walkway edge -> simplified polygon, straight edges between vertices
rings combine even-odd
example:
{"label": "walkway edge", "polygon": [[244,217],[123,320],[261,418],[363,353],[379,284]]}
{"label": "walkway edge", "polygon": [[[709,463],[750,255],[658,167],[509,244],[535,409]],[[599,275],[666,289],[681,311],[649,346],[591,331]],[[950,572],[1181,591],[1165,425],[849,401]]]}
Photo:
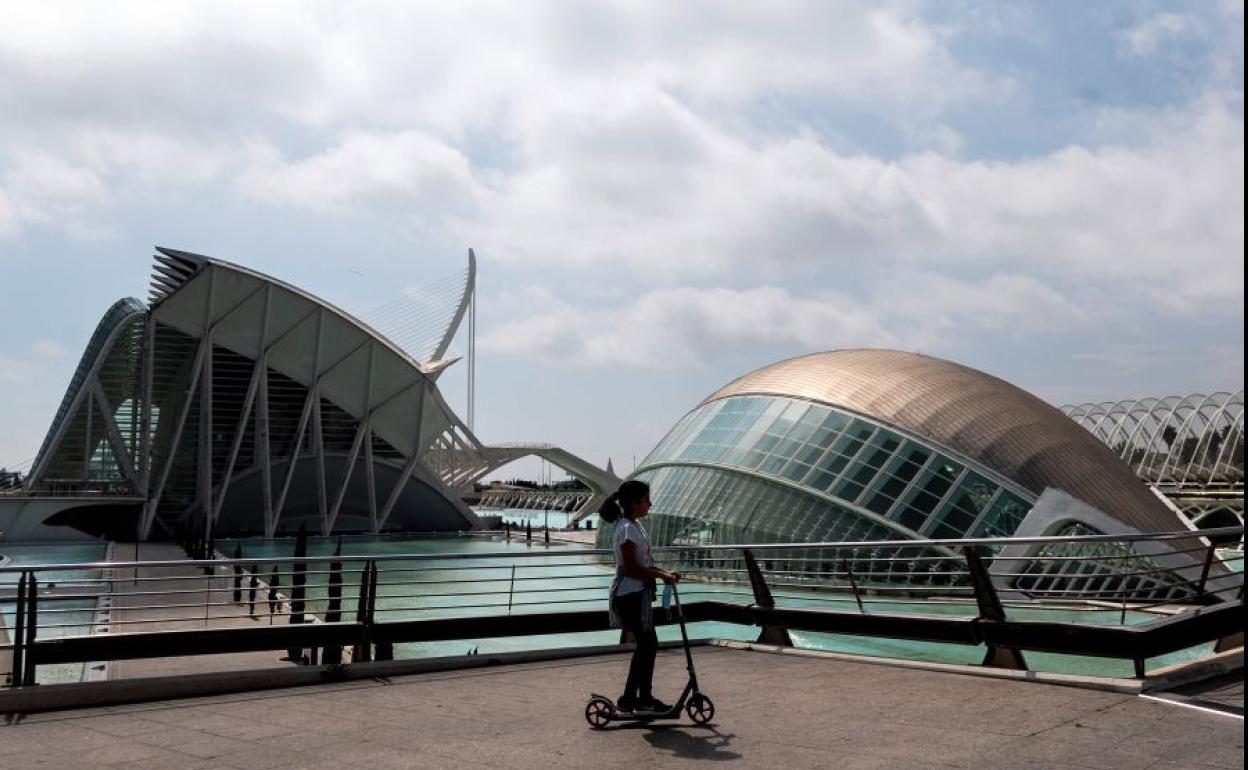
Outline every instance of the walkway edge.
{"label": "walkway edge", "polygon": [[[0,690],[0,714],[20,714],[207,696],[304,686],[378,678],[617,654],[632,649],[632,645],[616,644],[513,652],[343,664],[336,666],[298,666],[209,673],[47,685]],[[680,647],[681,642],[660,642],[660,649]],[[707,645],[707,640],[691,640],[694,645]]]}
{"label": "walkway edge", "polygon": [[[515,652],[344,664],[339,666],[280,667],[240,671],[48,685],[0,690],[0,714],[19,714],[237,693],[389,677],[611,655],[631,650],[631,645],[601,645]],[[1072,687],[1137,695],[1200,681],[1244,668],[1243,649],[1231,650],[1194,662],[1167,667],[1142,680],[987,668],[978,666],[905,660],[717,639],[691,640],[694,645],[903,668]],[[680,647],[680,642],[660,642],[661,649]]]}
{"label": "walkway edge", "polygon": [[707,642],[713,646],[803,657],[813,657],[847,662],[950,673],[989,678],[1031,682],[1129,694],[1138,694],[1201,681],[1244,668],[1243,648],[1216,654],[1208,658],[1163,668],[1143,679],[1116,678],[990,668],[981,666],[919,661],[786,647],[766,644],[715,639]]}

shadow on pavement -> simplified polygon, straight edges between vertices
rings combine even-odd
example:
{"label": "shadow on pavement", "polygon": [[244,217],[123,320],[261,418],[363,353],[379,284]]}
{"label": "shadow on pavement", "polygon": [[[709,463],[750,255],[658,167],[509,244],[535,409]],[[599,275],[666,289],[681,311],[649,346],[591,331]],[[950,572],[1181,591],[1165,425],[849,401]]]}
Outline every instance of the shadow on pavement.
{"label": "shadow on pavement", "polygon": [[723,761],[741,759],[742,755],[726,748],[735,735],[721,733],[712,727],[698,729],[684,726],[672,726],[650,725],[645,740],[656,748],[671,752],[674,758]]}

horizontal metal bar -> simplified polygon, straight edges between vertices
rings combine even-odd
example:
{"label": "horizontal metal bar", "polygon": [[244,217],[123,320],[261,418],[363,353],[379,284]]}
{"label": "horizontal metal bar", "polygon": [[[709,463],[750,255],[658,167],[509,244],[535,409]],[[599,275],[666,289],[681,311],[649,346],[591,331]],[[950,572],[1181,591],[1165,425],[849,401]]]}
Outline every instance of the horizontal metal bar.
{"label": "horizontal metal bar", "polygon": [[[770,608],[716,601],[686,603],[684,610],[688,622],[715,621],[757,626],[778,626],[797,630],[978,645],[984,643],[1020,649],[1121,658],[1146,658],[1179,650],[1242,630],[1243,620],[1239,605],[1230,603],[1138,625],[1118,627],[1043,621],[989,621],[977,619],[780,607]],[[146,632],[137,634],[80,636],[38,640],[28,648],[32,660],[38,664],[234,652],[359,643],[364,627],[354,623],[314,623],[243,628]],[[607,629],[607,616],[600,609],[568,612],[528,612],[504,616],[450,617],[379,622],[368,628],[375,641],[408,642],[584,632]],[[670,611],[655,608],[655,623],[671,623]]]}
{"label": "horizontal metal bar", "polygon": [[[654,554],[675,554],[692,551],[740,551],[746,549],[761,552],[822,548],[831,549],[902,548],[984,546],[1001,545],[1081,543],[1120,543],[1192,539],[1245,534],[1243,526],[1203,530],[1109,535],[1036,537],[1028,538],[972,538],[937,540],[896,540],[790,543],[752,543],[744,544],[655,547]],[[97,562],[0,567],[0,574],[8,573],[106,569],[133,569],[143,567],[173,567],[292,564],[337,561],[346,563],[374,561],[383,563],[407,561],[460,561],[541,558],[579,556],[613,556],[613,551],[604,549],[559,549],[556,555],[546,551],[480,553],[404,554],[248,558],[238,559],[109,562]]]}
{"label": "horizontal metal bar", "polygon": [[361,644],[363,627],[355,622],[261,626],[245,628],[158,631],[119,635],[97,635],[38,640],[27,648],[31,660],[38,664],[115,660],[287,649],[294,647]]}

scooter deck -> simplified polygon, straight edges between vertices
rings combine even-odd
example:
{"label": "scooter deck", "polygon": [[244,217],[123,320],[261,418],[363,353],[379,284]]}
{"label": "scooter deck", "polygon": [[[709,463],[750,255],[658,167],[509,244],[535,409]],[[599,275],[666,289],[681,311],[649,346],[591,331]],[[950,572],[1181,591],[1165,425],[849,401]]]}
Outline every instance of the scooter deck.
{"label": "scooter deck", "polygon": [[681,702],[674,704],[671,709],[663,711],[651,711],[643,709],[638,709],[629,712],[621,711],[614,700],[594,693],[590,698],[600,698],[608,702],[611,706],[611,721],[618,721],[628,720],[635,721],[649,721],[659,719],[680,719],[685,704]]}

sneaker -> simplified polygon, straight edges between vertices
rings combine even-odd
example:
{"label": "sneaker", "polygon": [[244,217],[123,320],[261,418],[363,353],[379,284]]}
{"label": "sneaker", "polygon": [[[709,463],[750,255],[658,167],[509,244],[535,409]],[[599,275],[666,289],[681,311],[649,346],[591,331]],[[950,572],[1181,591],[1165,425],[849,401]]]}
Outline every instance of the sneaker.
{"label": "sneaker", "polygon": [[616,701],[615,708],[617,713],[626,714],[632,714],[641,704],[637,698],[627,696],[623,696]]}
{"label": "sneaker", "polygon": [[646,711],[653,712],[666,712],[671,710],[671,706],[652,696],[638,698],[638,707]]}

